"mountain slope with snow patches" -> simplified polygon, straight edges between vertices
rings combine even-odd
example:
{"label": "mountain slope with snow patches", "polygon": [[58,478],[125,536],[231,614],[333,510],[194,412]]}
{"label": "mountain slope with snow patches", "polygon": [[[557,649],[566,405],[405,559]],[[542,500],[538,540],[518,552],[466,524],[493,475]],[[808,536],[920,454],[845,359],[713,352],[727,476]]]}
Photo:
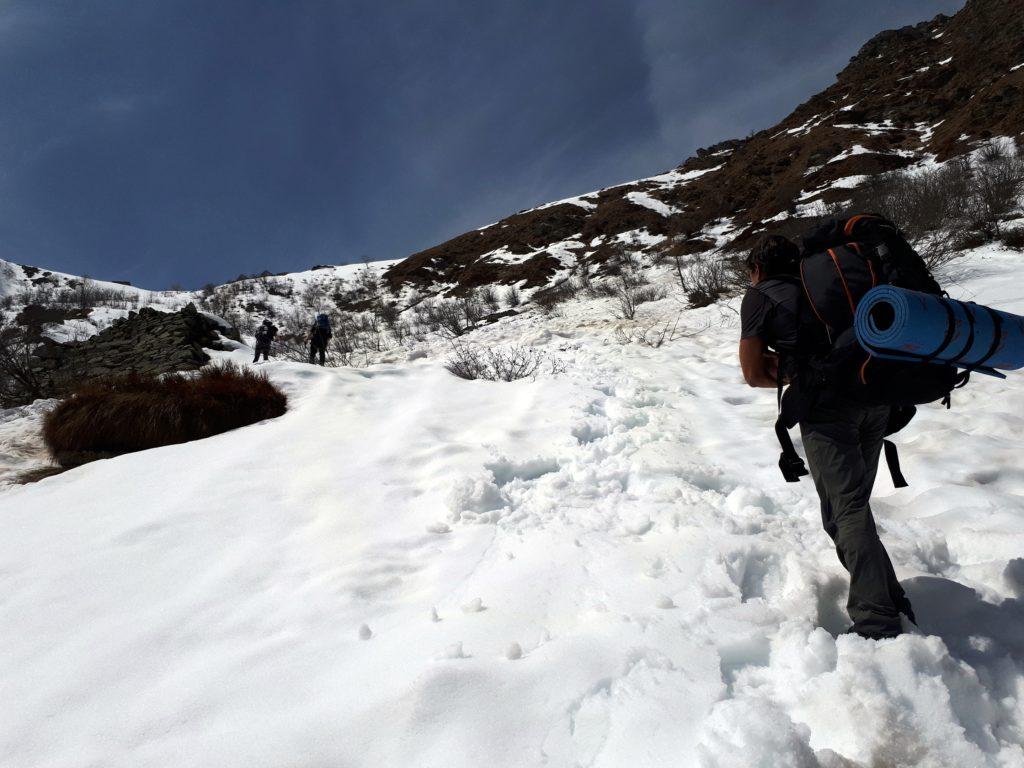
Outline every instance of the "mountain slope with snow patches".
{"label": "mountain slope with snow patches", "polygon": [[[441,341],[431,356],[402,363],[331,370],[275,361],[262,368],[288,392],[292,409],[283,417],[205,440],[96,462],[34,484],[0,489],[0,764],[7,766],[271,765],[522,766],[1019,766],[1024,763],[1024,474],[1024,378],[978,379],[955,396],[953,412],[929,406],[898,439],[911,488],[895,491],[883,469],[876,489],[878,525],[920,619],[920,632],[878,643],[843,635],[846,577],[822,529],[811,483],[785,484],[776,468],[773,392],[746,389],[736,368],[736,301],[682,313],[674,338],[658,348],[621,343],[604,298],[565,303],[558,317],[512,317],[474,332],[472,343],[493,347],[523,343],[564,364],[565,372],[509,383],[459,380],[443,370]],[[1018,254],[989,247],[966,259],[950,293],[1024,314]],[[641,307],[637,324],[675,322],[679,310],[671,298]]]}

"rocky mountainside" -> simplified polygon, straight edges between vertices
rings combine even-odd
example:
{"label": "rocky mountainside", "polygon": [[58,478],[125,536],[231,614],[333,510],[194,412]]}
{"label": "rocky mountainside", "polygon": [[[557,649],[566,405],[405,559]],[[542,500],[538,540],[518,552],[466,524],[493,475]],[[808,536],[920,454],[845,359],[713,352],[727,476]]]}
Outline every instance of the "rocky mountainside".
{"label": "rocky mountainside", "polygon": [[392,288],[453,286],[456,293],[486,283],[521,283],[527,287],[544,285],[566,269],[581,263],[604,261],[612,244],[624,238],[647,249],[672,238],[680,252],[697,254],[747,246],[768,226],[794,229],[820,211],[821,204],[842,201],[866,176],[965,153],[982,141],[1001,136],[1018,138],[1024,135],[1024,0],[971,0],[953,17],[940,16],[914,26],[882,32],[866,43],[830,87],[798,107],[779,124],[745,139],[728,141],[701,150],[669,173],[528,210],[418,253],[393,266],[384,276]]}
{"label": "rocky mountainside", "polygon": [[[356,349],[382,352],[381,328],[391,333],[395,347],[411,336],[465,321],[469,328],[519,312],[532,299],[540,305],[573,275],[588,281],[613,273],[624,252],[653,256],[667,252],[693,260],[741,251],[769,229],[793,233],[804,229],[831,206],[840,206],[869,178],[891,170],[930,167],[999,139],[1018,140],[1024,136],[1024,0],[969,0],[959,13],[876,35],[861,48],[831,86],[808,100],[777,125],[743,139],[729,140],[701,150],[672,171],[520,212],[397,261],[337,267],[321,266],[290,274],[253,276],[197,291],[148,291],[0,261],[0,318],[62,342],[84,339],[144,305],[174,312],[190,303],[229,320],[247,335],[266,315],[297,337],[315,312],[333,313]],[[466,297],[480,287],[506,286],[515,290],[491,291],[482,309],[468,307]]]}

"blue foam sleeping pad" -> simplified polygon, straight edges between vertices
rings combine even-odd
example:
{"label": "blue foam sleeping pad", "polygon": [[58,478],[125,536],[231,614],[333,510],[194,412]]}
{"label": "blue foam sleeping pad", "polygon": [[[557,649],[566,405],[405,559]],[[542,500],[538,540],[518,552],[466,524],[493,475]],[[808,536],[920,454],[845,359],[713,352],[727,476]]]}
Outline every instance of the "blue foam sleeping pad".
{"label": "blue foam sleeping pad", "polygon": [[[868,352],[878,357],[893,359],[924,358],[934,355],[936,360],[967,368],[977,365],[1002,370],[1014,370],[1024,367],[1024,317],[990,309],[984,306],[889,286],[880,286],[870,290],[859,302],[855,316],[855,332],[860,345]],[[996,326],[993,314],[999,317],[999,338],[993,350]],[[952,320],[954,326],[952,335],[946,340]]]}

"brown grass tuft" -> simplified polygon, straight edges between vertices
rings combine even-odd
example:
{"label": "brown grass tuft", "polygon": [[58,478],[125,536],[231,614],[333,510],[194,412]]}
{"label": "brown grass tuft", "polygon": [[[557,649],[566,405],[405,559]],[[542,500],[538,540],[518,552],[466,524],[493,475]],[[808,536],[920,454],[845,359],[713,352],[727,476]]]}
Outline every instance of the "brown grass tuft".
{"label": "brown grass tuft", "polygon": [[63,466],[74,466],[100,458],[199,439],[281,415],[286,411],[287,398],[265,375],[230,363],[206,366],[194,375],[174,374],[161,377],[133,373],[83,384],[44,418],[43,438],[54,459]]}

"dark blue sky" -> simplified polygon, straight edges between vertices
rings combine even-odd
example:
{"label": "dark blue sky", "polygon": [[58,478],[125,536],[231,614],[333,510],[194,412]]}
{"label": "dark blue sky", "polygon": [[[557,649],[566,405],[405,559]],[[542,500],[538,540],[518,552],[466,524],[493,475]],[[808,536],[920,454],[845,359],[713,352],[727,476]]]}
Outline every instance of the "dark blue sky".
{"label": "dark blue sky", "polygon": [[525,207],[663,171],[684,160],[695,148],[769,126],[828,83],[874,32],[955,11],[963,0],[827,0],[425,0],[421,2],[342,0],[0,0],[0,258],[158,288],[177,282],[191,288],[246,272],[298,270],[314,264],[401,257]]}

